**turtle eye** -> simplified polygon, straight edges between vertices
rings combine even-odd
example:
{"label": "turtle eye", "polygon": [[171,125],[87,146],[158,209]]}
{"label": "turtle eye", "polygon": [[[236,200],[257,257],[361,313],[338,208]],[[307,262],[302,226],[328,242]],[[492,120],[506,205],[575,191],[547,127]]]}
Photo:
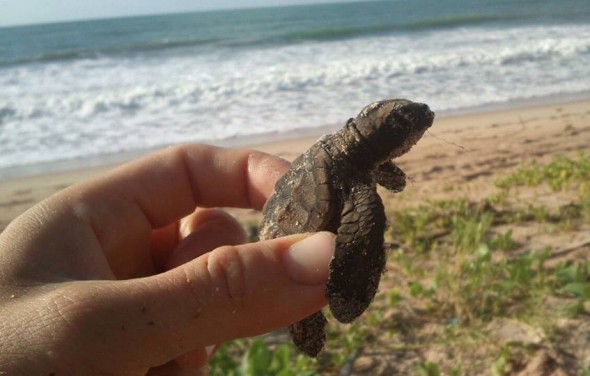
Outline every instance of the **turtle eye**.
{"label": "turtle eye", "polygon": [[427,105],[419,103],[412,103],[405,106],[394,112],[395,120],[399,122],[402,126],[426,128],[430,126],[432,122],[434,115],[430,110]]}
{"label": "turtle eye", "polygon": [[404,127],[411,126],[411,117],[407,115],[407,111],[404,111],[405,107],[401,107],[403,108],[395,109],[387,116],[386,123],[393,127],[400,126]]}

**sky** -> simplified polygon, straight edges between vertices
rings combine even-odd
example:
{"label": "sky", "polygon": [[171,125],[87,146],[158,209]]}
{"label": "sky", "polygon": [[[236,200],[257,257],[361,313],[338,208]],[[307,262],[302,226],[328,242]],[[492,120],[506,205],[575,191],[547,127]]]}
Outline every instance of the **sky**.
{"label": "sky", "polygon": [[343,0],[324,0],[320,1],[308,0],[0,0],[0,26],[8,26],[89,19],[172,13],[206,10],[289,5],[323,2],[337,2]]}

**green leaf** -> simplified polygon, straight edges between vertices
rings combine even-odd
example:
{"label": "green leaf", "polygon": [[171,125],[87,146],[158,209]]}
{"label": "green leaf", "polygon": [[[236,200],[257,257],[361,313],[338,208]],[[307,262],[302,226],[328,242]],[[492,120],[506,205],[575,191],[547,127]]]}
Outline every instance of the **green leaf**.
{"label": "green leaf", "polygon": [[245,376],[257,376],[267,374],[272,360],[272,356],[266,344],[260,340],[255,340],[250,346],[244,356],[242,363],[242,371]]}
{"label": "green leaf", "polygon": [[420,363],[417,367],[417,374],[420,376],[440,376],[440,370],[437,364],[430,362],[423,362],[425,363]]}
{"label": "green leaf", "polygon": [[284,371],[289,371],[291,367],[290,368],[291,358],[291,348],[287,344],[282,344],[275,349],[270,367],[270,370],[280,376],[289,376],[293,373],[284,373]]}
{"label": "green leaf", "polygon": [[590,300],[590,282],[573,282],[568,284],[563,287],[562,291],[572,294],[576,297],[585,300]]}
{"label": "green leaf", "polygon": [[478,262],[489,262],[491,259],[491,253],[489,248],[487,244],[480,244],[475,253],[476,258]]}
{"label": "green leaf", "polygon": [[418,297],[424,294],[424,289],[421,283],[413,281],[408,282],[409,291],[412,297]]}

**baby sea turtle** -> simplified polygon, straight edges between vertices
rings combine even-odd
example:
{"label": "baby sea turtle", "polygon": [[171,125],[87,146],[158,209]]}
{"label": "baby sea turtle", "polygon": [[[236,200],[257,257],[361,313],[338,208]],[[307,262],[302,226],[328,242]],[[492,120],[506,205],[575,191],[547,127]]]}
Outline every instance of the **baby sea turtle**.
{"label": "baby sea turtle", "polygon": [[[377,290],[380,278],[385,266],[386,256],[383,243],[386,220],[383,204],[376,190],[377,183],[394,192],[401,192],[405,186],[405,173],[390,160],[402,155],[411,149],[433,123],[434,114],[427,105],[403,99],[389,99],[367,105],[354,119],[349,119],[344,127],[336,133],[324,136],[293,162],[290,169],[276,184],[275,193],[264,206],[260,235],[262,239],[270,239],[292,234],[321,231],[329,231],[336,234],[336,250],[330,265],[330,272],[326,293],[333,316],[340,322],[349,323],[362,314],[371,302]],[[326,338],[325,328],[327,321],[320,311],[290,326],[291,337],[296,346],[307,355],[314,357],[323,349]]]}

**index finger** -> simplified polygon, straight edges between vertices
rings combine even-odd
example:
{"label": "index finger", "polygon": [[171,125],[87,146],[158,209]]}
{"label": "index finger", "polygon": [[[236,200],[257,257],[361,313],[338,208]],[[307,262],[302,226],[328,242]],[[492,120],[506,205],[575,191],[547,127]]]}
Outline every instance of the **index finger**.
{"label": "index finger", "polygon": [[63,194],[76,196],[75,200],[92,206],[93,223],[106,221],[116,228],[130,227],[129,221],[147,220],[153,229],[173,222],[189,214],[197,207],[232,207],[261,209],[268,197],[272,194],[276,180],[285,172],[289,164],[280,158],[257,151],[228,149],[206,145],[186,145],[166,149],[120,167],[104,176],[63,192]]}

